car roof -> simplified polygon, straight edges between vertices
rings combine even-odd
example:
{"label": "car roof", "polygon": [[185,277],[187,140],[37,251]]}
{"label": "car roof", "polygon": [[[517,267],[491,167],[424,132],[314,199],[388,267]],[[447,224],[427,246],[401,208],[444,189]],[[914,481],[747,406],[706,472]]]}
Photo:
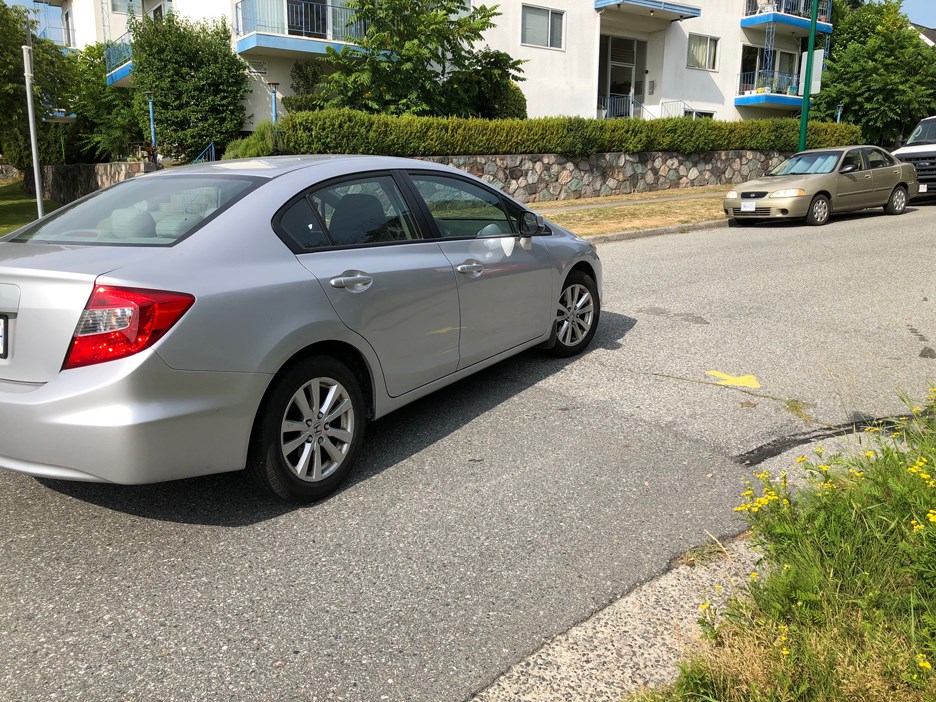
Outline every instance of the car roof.
{"label": "car roof", "polygon": [[358,171],[409,168],[416,167],[443,170],[448,170],[448,167],[430,161],[393,157],[365,155],[301,155],[297,156],[276,156],[226,160],[167,168],[145,177],[163,177],[175,175],[241,175],[268,178],[275,178],[299,170],[335,164],[341,161],[347,161],[351,171]]}

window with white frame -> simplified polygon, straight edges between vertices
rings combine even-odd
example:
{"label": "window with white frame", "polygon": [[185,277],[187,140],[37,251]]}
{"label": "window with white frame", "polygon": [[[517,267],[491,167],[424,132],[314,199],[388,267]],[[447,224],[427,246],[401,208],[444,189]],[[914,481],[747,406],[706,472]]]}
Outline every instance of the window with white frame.
{"label": "window with white frame", "polygon": [[689,34],[688,56],[687,63],[688,67],[715,71],[717,67],[717,52],[719,39],[715,37],[711,37],[702,35]]}
{"label": "window with white frame", "polygon": [[522,5],[522,19],[521,42],[523,44],[559,49],[563,48],[564,12],[536,6]]}

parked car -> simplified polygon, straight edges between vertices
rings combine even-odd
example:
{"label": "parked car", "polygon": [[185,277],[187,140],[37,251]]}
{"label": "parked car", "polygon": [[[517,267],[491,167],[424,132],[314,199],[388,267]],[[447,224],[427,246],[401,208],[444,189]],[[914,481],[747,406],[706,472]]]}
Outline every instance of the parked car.
{"label": "parked car", "polygon": [[904,145],[893,151],[892,155],[901,161],[912,164],[916,168],[919,182],[919,195],[927,195],[936,193],[936,115],[923,120],[917,125]]}
{"label": "parked car", "polygon": [[48,478],[128,484],[149,483],[247,468],[259,484],[281,498],[305,502],[329,494],[348,474],[360,449],[368,422],[524,349],[542,345],[558,356],[576,355],[592,342],[600,316],[601,263],[593,247],[477,179],[448,167],[420,161],[377,157],[281,157],[178,168],[134,179],[88,196],[0,240],[0,468]]}
{"label": "parked car", "polygon": [[729,218],[740,224],[775,219],[804,219],[808,225],[825,225],[832,214],[882,206],[888,214],[899,215],[905,211],[909,199],[916,196],[919,188],[916,172],[912,165],[901,163],[885,151],[875,146],[849,146],[840,148],[811,150],[797,153],[767,173],[765,177],[750,181],[726,194],[723,209]]}

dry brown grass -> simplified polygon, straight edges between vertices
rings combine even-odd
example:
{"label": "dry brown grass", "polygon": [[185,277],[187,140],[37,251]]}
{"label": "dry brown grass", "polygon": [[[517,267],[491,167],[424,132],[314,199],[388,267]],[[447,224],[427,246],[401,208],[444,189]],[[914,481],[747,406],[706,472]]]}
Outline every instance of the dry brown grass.
{"label": "dry brown grass", "polygon": [[645,229],[675,225],[695,223],[720,219],[725,217],[720,197],[679,201],[674,203],[668,202],[613,206],[605,206],[586,209],[546,213],[550,220],[580,236],[593,236],[637,229]]}

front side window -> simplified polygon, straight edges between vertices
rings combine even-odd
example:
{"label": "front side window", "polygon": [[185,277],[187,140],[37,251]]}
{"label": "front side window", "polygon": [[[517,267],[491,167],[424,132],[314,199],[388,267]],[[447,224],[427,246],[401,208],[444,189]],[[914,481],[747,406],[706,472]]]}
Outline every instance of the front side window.
{"label": "front side window", "polygon": [[564,12],[550,9],[524,5],[522,11],[521,43],[529,45],[560,49],[563,48],[563,36]]}
{"label": "front side window", "polygon": [[391,176],[372,176],[339,183],[313,192],[309,200],[313,209],[324,226],[331,246],[351,246],[393,242],[417,239],[418,235],[410,213],[400,192]]}
{"label": "front side window", "polygon": [[861,151],[857,149],[847,152],[841,163],[841,169],[851,165],[855,166],[856,170],[865,170],[864,162],[863,161]]}
{"label": "front side window", "polygon": [[511,221],[504,209],[500,199],[496,194],[472,183],[451,177],[429,174],[412,174],[412,180],[435,222],[442,238],[468,238],[512,236],[514,231]]}
{"label": "front side window", "polygon": [[173,176],[169,175],[133,179],[97,192],[86,198],[58,210],[49,217],[35,223],[8,241],[50,243],[74,245],[129,245],[170,246],[191,232],[203,221],[241,197],[263,180],[257,178],[205,176]]}
{"label": "front side window", "polygon": [[700,35],[690,34],[689,38],[688,59],[687,63],[688,67],[710,70],[716,70],[717,64],[717,56],[718,38]]}

